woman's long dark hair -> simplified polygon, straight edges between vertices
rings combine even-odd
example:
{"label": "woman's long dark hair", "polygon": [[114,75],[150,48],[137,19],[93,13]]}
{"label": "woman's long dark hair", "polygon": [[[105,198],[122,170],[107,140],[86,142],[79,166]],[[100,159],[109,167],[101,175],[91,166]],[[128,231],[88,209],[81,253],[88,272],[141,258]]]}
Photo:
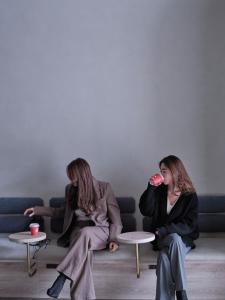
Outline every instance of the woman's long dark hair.
{"label": "woman's long dark hair", "polygon": [[68,178],[72,181],[75,177],[77,180],[78,193],[77,196],[77,207],[84,210],[87,214],[91,213],[96,208],[95,201],[93,183],[93,179],[90,167],[86,160],[85,160],[81,158],[78,158],[69,163],[67,167],[67,172]]}
{"label": "woman's long dark hair", "polygon": [[173,185],[177,187],[181,193],[181,194],[186,193],[194,193],[195,189],[189,176],[186,170],[182,161],[177,157],[173,155],[169,155],[161,160],[159,163],[159,168],[163,164],[171,171],[173,180]]}

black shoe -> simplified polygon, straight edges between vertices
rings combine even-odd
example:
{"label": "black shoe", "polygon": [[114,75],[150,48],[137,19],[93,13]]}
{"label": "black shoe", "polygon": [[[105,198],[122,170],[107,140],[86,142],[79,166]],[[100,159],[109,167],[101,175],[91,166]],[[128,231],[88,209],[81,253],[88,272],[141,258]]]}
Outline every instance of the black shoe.
{"label": "black shoe", "polygon": [[181,291],[176,291],[176,296],[177,300],[188,300],[187,295],[185,290],[179,290]]}
{"label": "black shoe", "polygon": [[47,290],[47,295],[53,298],[58,298],[59,295],[62,289],[67,278],[64,274],[60,273],[60,274],[55,281],[52,286],[52,287]]}

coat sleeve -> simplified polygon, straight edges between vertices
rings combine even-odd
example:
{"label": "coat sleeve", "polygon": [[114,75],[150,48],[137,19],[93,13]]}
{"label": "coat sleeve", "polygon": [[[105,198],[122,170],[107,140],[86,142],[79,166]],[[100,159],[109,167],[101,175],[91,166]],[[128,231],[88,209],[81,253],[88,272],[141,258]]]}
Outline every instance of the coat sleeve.
{"label": "coat sleeve", "polygon": [[[64,217],[65,210],[65,206],[57,208],[49,207],[39,206],[35,206],[34,209],[34,214],[40,216],[46,216],[56,218],[60,217]],[[68,187],[69,186],[66,186],[65,191],[65,199],[67,199]]]}
{"label": "coat sleeve", "polygon": [[107,184],[106,191],[105,190],[106,196],[105,194],[107,205],[107,211],[109,222],[109,241],[114,241],[118,240],[116,239],[117,235],[121,233],[122,228],[122,224],[121,220],[120,211],[117,201],[115,197],[112,189],[110,184]]}
{"label": "coat sleeve", "polygon": [[198,199],[196,194],[193,194],[192,198],[190,199],[190,203],[188,206],[184,216],[183,215],[182,219],[177,222],[173,222],[158,229],[160,239],[161,238],[172,233],[176,233],[182,236],[192,233],[197,224],[198,220]]}
{"label": "coat sleeve", "polygon": [[156,201],[157,201],[155,192],[157,188],[157,186],[154,186],[149,183],[147,188],[142,195],[140,199],[139,206],[140,211],[142,215],[151,217],[154,214],[156,205]]}

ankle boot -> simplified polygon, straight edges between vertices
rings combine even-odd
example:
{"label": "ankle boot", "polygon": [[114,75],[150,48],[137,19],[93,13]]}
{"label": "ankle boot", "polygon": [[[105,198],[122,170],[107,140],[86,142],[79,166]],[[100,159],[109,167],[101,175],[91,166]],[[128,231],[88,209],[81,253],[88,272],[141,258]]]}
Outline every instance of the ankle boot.
{"label": "ankle boot", "polygon": [[181,291],[176,291],[176,296],[177,300],[188,300],[187,295],[185,290],[179,290]]}
{"label": "ankle boot", "polygon": [[55,281],[52,286],[52,287],[47,290],[47,295],[54,298],[58,298],[59,295],[62,289],[67,278],[63,273],[60,273],[60,274]]}

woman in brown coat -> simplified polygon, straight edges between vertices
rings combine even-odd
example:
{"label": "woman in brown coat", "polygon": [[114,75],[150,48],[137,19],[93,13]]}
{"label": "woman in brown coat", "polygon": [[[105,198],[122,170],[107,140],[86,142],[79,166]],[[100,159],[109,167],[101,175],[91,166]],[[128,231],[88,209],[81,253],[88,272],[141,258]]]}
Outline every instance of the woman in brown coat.
{"label": "woman in brown coat", "polygon": [[51,297],[58,298],[67,278],[71,281],[71,299],[81,300],[95,299],[95,293],[92,275],[92,260],[93,250],[97,250],[104,249],[109,243],[109,249],[112,253],[118,249],[118,245],[116,237],[121,231],[122,227],[119,208],[112,190],[109,183],[98,181],[92,176],[89,165],[84,159],[78,158],[70,163],[67,167],[67,175],[71,182],[66,188],[65,195],[65,207],[60,208],[42,207],[37,207],[29,208],[23,213],[30,216],[37,215],[55,217],[64,216],[64,221],[63,232],[57,241],[58,245],[65,247],[69,246],[68,252],[57,268],[59,275],[47,293]]}

